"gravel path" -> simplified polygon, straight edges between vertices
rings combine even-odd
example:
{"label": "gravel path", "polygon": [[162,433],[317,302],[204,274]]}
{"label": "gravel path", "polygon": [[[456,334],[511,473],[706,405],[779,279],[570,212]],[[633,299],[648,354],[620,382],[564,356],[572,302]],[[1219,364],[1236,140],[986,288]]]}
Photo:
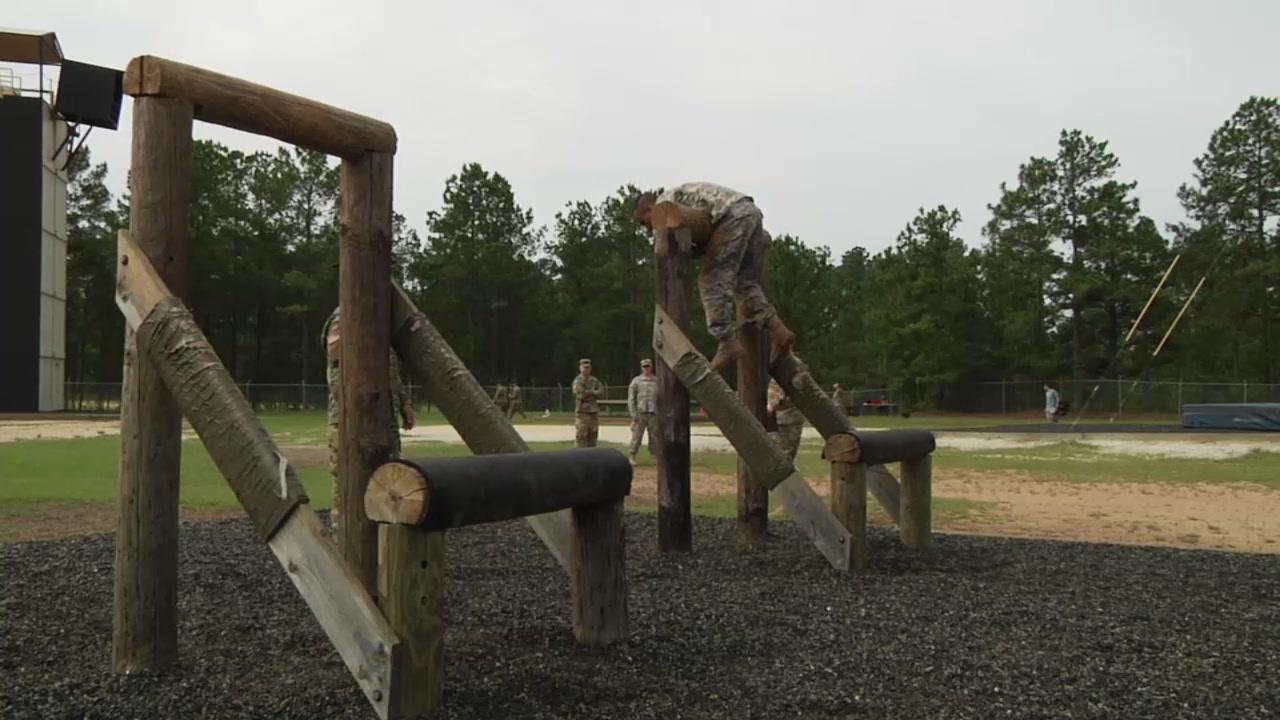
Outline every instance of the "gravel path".
{"label": "gravel path", "polygon": [[[448,673],[443,718],[1232,718],[1274,718],[1280,701],[1280,570],[1273,556],[941,535],[932,558],[916,559],[877,533],[870,573],[858,579],[837,577],[790,525],[774,523],[780,537],[754,551],[734,545],[731,521],[696,519],[695,556],[661,558],[654,550],[652,515],[628,516],[633,639],[627,645],[594,653],[573,648],[569,634],[567,582],[523,521],[470,528],[450,533]],[[113,537],[101,534],[51,542],[0,545],[0,718],[369,718],[374,716],[293,589],[244,519],[184,525],[181,548],[181,664],[164,677],[122,677],[109,674]]]}

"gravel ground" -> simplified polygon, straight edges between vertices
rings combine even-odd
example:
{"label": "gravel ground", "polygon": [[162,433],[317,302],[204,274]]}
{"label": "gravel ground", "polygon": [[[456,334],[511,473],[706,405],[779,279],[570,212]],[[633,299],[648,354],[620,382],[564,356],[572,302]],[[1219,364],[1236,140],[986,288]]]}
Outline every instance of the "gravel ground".
{"label": "gravel ground", "polygon": [[[450,533],[448,671],[443,718],[1232,718],[1274,718],[1280,704],[1280,569],[1274,556],[941,535],[931,557],[914,557],[876,528],[871,571],[858,578],[836,576],[789,524],[773,523],[779,537],[755,550],[734,545],[731,521],[697,519],[694,556],[663,557],[654,552],[653,516],[629,515],[632,639],[622,647],[591,652],[573,648],[568,623],[568,583],[522,521],[470,528]],[[181,664],[169,675],[122,677],[109,673],[113,541],[110,535],[0,546],[0,718],[370,718],[374,715],[265,546],[254,543],[247,520],[184,524],[181,549]]]}

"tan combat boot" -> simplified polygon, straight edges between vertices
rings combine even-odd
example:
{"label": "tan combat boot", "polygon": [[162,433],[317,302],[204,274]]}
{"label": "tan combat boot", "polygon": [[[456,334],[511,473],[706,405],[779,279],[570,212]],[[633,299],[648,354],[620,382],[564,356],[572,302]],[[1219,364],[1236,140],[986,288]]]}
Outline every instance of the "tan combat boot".
{"label": "tan combat boot", "polygon": [[766,326],[770,333],[771,350],[770,357],[770,365],[776,363],[779,358],[786,354],[790,353],[796,339],[795,334],[786,327],[776,312],[768,320]]}
{"label": "tan combat boot", "polygon": [[720,342],[716,353],[709,363],[709,367],[712,372],[717,372],[722,368],[735,361],[745,354],[745,350],[736,334],[728,339]]}

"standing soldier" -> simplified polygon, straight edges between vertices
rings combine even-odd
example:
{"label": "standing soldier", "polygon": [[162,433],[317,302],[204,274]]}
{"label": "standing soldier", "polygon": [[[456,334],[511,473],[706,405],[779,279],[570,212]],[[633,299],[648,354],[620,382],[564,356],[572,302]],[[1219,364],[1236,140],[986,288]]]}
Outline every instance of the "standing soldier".
{"label": "standing soldier", "polygon": [[768,391],[766,411],[776,421],[776,429],[770,432],[771,436],[793,462],[797,454],[805,421],[803,414],[798,410],[776,381],[771,379]]}
{"label": "standing soldier", "polygon": [[592,376],[592,366],[590,358],[582,358],[579,362],[580,373],[574,380],[572,386],[575,399],[575,446],[579,448],[595,447],[598,436],[598,400],[602,399],[605,393],[604,387],[600,380]]}
{"label": "standing soldier", "polygon": [[841,388],[840,383],[835,383],[833,387],[831,398],[834,403],[839,409],[842,415],[848,415],[849,404],[846,398],[846,394]]}
{"label": "standing soldier", "polygon": [[513,381],[510,386],[509,391],[509,406],[507,416],[509,420],[513,418],[514,414],[518,411],[523,419],[527,417],[523,408],[521,389],[518,383]]}
{"label": "standing soldier", "polygon": [[654,374],[651,360],[646,358],[641,361],[641,374],[634,377],[628,388],[628,409],[632,419],[629,452],[631,462],[635,462],[642,436],[647,432],[648,436],[648,451],[652,457],[655,453],[655,434],[657,429],[656,416],[656,378]]}
{"label": "standing soldier", "polygon": [[493,400],[496,405],[505,416],[508,412],[509,406],[509,396],[507,387],[499,382],[496,388]]}
{"label": "standing soldier", "polygon": [[[340,349],[340,307],[334,309],[326,321],[322,333],[322,341],[326,349],[327,361],[329,448],[329,468],[332,479],[332,504],[330,515],[334,536],[338,535],[340,514],[337,464],[338,451],[339,400],[341,396]],[[398,457],[401,451],[400,425],[397,418],[401,420],[406,431],[415,426],[415,415],[410,396],[402,382],[395,353],[391,350],[389,360],[391,457]]]}

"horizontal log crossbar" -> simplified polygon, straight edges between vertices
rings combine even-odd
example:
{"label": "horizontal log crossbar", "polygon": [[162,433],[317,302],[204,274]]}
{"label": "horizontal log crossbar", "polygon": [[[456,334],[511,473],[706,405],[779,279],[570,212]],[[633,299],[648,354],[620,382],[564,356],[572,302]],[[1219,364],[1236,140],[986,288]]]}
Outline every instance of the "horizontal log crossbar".
{"label": "horizontal log crossbar", "polygon": [[374,472],[365,496],[365,509],[370,519],[386,523],[415,525],[434,530],[503,521],[621,500],[629,494],[633,475],[631,464],[622,453],[609,447],[472,456],[407,458],[389,461]]}
{"label": "horizontal log crossbar", "polygon": [[868,465],[880,465],[888,463],[915,460],[931,453],[936,449],[936,441],[933,432],[917,429],[898,429],[894,430],[863,432],[854,431],[835,434],[827,438],[823,452],[823,458],[833,462],[860,463]]}
{"label": "horizontal log crossbar", "polygon": [[194,119],[277,139],[295,145],[344,158],[356,158],[368,152],[395,154],[397,145],[395,129],[388,123],[319,102],[230,76],[156,56],[145,55],[133,58],[128,64],[124,77],[124,92],[132,96],[157,96],[187,100],[195,106]]}

